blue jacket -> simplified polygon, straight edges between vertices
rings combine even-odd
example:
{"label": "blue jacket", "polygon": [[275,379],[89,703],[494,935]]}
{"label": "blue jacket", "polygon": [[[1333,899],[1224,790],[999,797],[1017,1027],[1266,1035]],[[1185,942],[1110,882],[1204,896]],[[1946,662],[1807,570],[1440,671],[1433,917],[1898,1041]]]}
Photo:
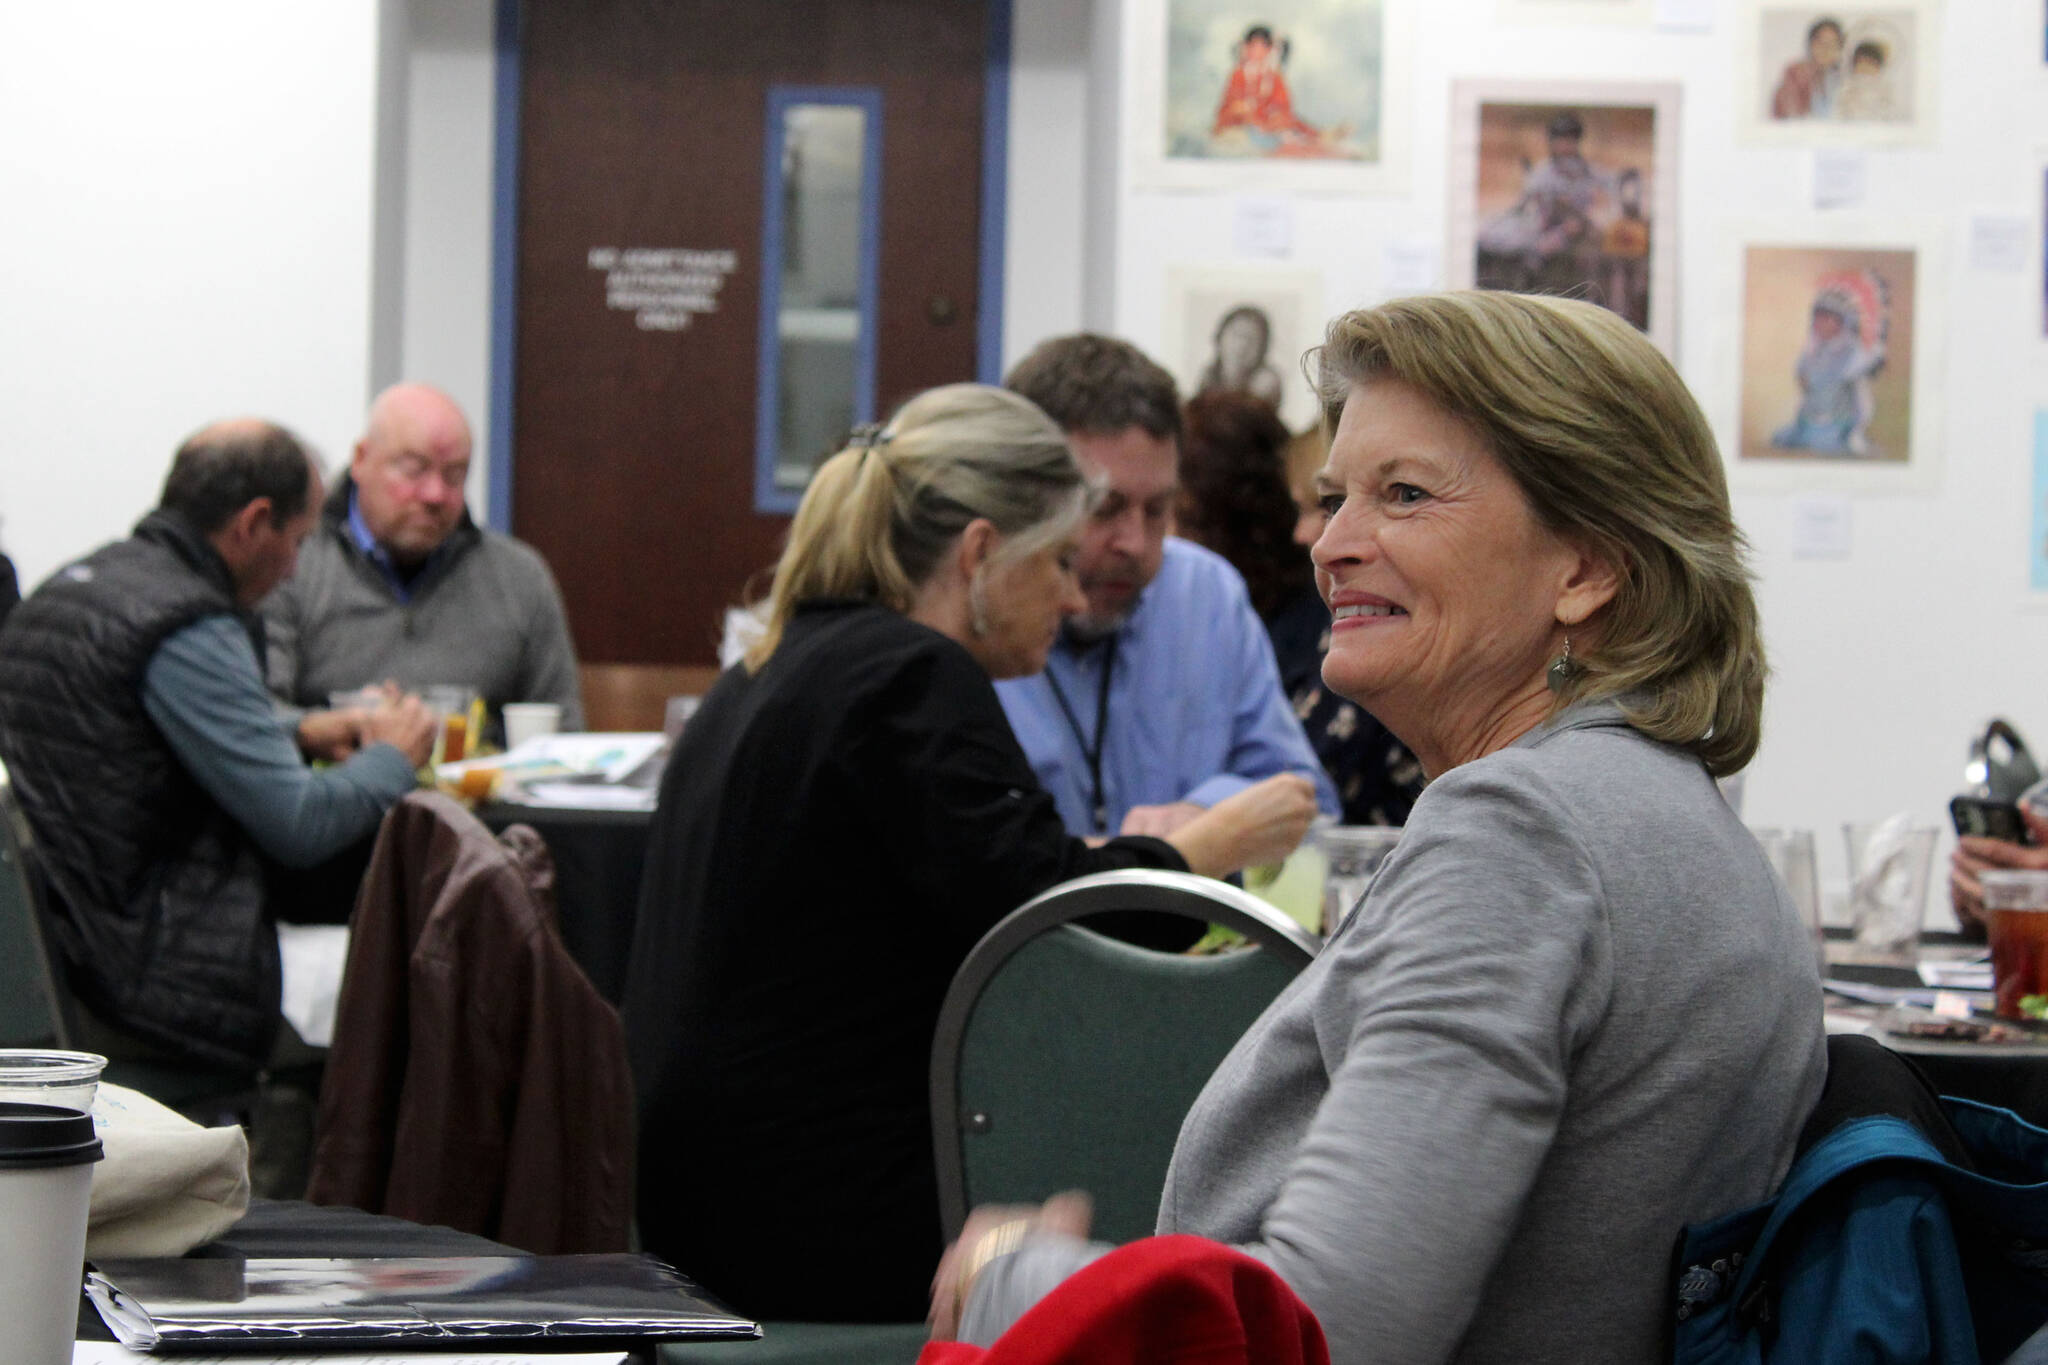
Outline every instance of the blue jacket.
{"label": "blue jacket", "polygon": [[1799,1157],[1773,1201],[1686,1230],[1677,1264],[1674,1360],[1679,1365],[1734,1365],[2002,1361],[2048,1318],[2048,1134],[2003,1109],[1946,1097],[1939,1103],[1968,1164],[1961,1164],[1922,1128],[1892,1115],[1857,1117],[1835,1127]]}

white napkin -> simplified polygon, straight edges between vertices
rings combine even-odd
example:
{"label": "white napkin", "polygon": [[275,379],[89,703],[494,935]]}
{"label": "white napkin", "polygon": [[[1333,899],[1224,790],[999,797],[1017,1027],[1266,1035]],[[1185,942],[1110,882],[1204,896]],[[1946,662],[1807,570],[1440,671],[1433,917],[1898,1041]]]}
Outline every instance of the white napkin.
{"label": "white napkin", "polygon": [[247,1139],[240,1127],[203,1128],[137,1091],[101,1082],[93,1106],[94,1125],[104,1145],[104,1159],[94,1167],[86,1252],[89,1258],[177,1256],[220,1235],[245,1214],[250,1198]]}
{"label": "white napkin", "polygon": [[1909,907],[1916,870],[1910,847],[1912,833],[1910,813],[1902,812],[1888,817],[1877,825],[1863,846],[1859,868],[1854,877],[1851,890],[1852,903],[1862,903],[1880,907],[1888,921],[1904,920],[1910,914],[1917,925],[1918,907]]}

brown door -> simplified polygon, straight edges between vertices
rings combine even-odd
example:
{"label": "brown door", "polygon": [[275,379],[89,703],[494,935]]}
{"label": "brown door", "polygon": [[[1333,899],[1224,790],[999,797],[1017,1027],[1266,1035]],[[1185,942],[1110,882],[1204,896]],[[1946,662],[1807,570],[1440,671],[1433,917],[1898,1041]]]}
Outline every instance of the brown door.
{"label": "brown door", "polygon": [[[859,201],[800,203],[787,189],[800,149],[792,142],[768,165],[782,106],[813,91],[876,111],[864,144],[880,169],[867,197],[872,264],[860,325],[877,418],[920,388],[975,377],[986,8],[979,0],[553,0],[523,6],[513,431],[513,531],[546,555],[562,586],[581,655],[590,663],[711,663],[723,613],[776,558],[788,517],[757,507],[765,220],[775,219],[784,243],[767,274],[789,307],[800,233],[858,227]],[[769,333],[784,373],[767,414],[833,389],[830,374],[817,384],[785,326]],[[827,307],[806,313],[827,337],[844,331]]]}

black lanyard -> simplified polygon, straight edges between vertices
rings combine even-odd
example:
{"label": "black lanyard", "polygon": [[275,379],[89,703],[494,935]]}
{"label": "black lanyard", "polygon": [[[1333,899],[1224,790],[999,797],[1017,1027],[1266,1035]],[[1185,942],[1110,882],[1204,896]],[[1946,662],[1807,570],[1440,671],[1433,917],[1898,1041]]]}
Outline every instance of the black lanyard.
{"label": "black lanyard", "polygon": [[1107,726],[1110,683],[1116,655],[1117,635],[1111,634],[1107,639],[1099,691],[1094,741],[1092,749],[1073,708],[1050,668],[1045,671],[1045,677],[1089,767],[1092,786],[1092,812],[1095,832],[1107,834],[1107,813],[1102,774],[1102,759]]}

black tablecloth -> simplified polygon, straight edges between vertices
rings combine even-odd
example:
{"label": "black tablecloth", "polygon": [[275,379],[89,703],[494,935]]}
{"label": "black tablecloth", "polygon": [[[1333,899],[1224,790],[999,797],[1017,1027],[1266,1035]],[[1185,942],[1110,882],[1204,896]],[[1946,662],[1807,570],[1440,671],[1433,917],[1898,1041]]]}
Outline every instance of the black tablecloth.
{"label": "black tablecloth", "polygon": [[494,802],[479,808],[478,815],[494,832],[516,822],[532,826],[546,842],[555,861],[558,912],[565,944],[600,992],[616,1006],[623,1000],[652,813],[648,811],[579,810]]}

